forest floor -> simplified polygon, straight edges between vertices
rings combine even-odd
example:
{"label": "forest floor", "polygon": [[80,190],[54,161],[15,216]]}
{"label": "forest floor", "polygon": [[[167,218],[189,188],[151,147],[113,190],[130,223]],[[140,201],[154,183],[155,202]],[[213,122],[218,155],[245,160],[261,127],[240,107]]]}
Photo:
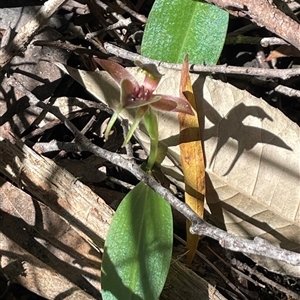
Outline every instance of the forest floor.
{"label": "forest floor", "polygon": [[[6,54],[0,53],[1,74],[0,119],[0,135],[11,141],[18,139],[30,149],[49,160],[41,161],[31,153],[28,159],[31,169],[54,168],[60,177],[52,181],[59,187],[59,183],[72,184],[78,179],[114,209],[128,192],[139,181],[129,171],[79,148],[73,144],[74,136],[61,121],[53,117],[40,107],[29,104],[28,99],[32,94],[43,103],[52,104],[58,99],[62,114],[74,124],[90,141],[106,150],[125,155],[126,148],[122,148],[124,124],[117,123],[109,139],[105,140],[104,131],[113,110],[98,101],[92,93],[57,67],[57,63],[84,70],[94,71],[97,67],[92,57],[111,59],[126,67],[133,67],[132,54],[139,54],[145,23],[154,2],[145,0],[99,1],[69,0],[40,28],[35,32],[27,26],[23,38],[23,48],[12,51],[4,58]],[[45,197],[52,197],[40,191],[41,181],[29,184],[29,171],[24,172],[28,178],[19,177],[26,168],[26,162],[19,163],[20,173],[11,172],[8,161],[10,149],[0,150],[0,167],[1,238],[0,300],[35,299],[70,299],[74,287],[79,287],[91,297],[85,299],[101,299],[99,284],[101,255],[91,243],[87,243],[88,231],[81,233],[68,225],[69,215],[50,210]],[[190,268],[198,276],[202,278],[218,291],[220,296],[211,295],[206,299],[300,299],[300,277],[272,272],[257,264],[245,255],[221,248],[217,241],[204,236],[198,247],[200,254],[196,256]],[[291,52],[289,47],[276,45],[266,46],[259,43],[262,38],[275,38],[276,34],[253,23],[249,19],[230,15],[227,37],[218,65],[269,70],[292,70],[300,67],[300,53],[296,48]],[[222,72],[220,67],[211,77],[245,91],[278,109],[295,124],[300,125],[300,77],[294,76],[286,79],[276,76],[264,76]],[[14,1],[0,1],[1,47],[7,45],[23,26],[32,20],[45,1]],[[174,210],[174,221],[175,233],[173,258],[184,264],[185,217]],[[147,156],[143,146],[134,137],[131,141],[133,155],[137,163],[141,164]],[[289,12],[299,21],[300,6],[297,1],[282,1],[284,7],[289,4]],[[17,165],[25,153],[18,152],[21,146],[17,144],[12,150],[12,160]],[[13,89],[7,80],[11,75],[27,90]],[[91,208],[83,206],[74,211],[66,211],[75,218],[78,211],[93,212]],[[183,191],[174,183],[173,190],[178,199],[183,200]],[[56,170],[55,166],[69,171],[73,179],[65,183],[67,175]],[[67,196],[65,202],[60,204],[64,209],[69,209]],[[108,221],[112,213],[110,209],[105,207]],[[119,48],[127,51],[117,56]],[[163,299],[181,299],[180,296],[167,298]],[[43,286],[36,290],[37,282]],[[60,250],[52,250],[57,246]]]}

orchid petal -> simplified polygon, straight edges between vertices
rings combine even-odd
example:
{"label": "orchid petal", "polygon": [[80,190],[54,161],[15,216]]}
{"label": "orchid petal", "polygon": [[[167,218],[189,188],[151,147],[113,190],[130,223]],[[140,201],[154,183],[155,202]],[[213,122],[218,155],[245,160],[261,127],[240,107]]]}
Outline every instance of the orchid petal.
{"label": "orchid petal", "polygon": [[122,80],[120,84],[121,90],[120,101],[123,108],[127,108],[135,99],[135,91],[140,87],[136,87],[136,85],[130,80],[126,78]]}
{"label": "orchid petal", "polygon": [[149,74],[146,74],[143,84],[144,88],[150,92],[154,92],[158,86],[161,78],[153,78],[149,76],[147,75]]}
{"label": "orchid petal", "polygon": [[112,61],[101,59],[94,57],[94,59],[98,65],[99,64],[105,71],[107,71],[110,75],[118,84],[119,85],[121,84],[122,80],[127,79],[133,83],[138,89],[139,85],[135,78],[123,67],[117,63]]}
{"label": "orchid petal", "polygon": [[145,107],[140,107],[137,109],[134,121],[123,143],[122,147],[128,143],[134,133],[134,132],[139,124],[141,120],[144,116],[144,115],[149,108],[144,106]]}
{"label": "orchid petal", "polygon": [[161,78],[163,75],[158,70],[156,65],[154,64],[144,64],[140,61],[139,60],[135,60],[134,63],[136,66],[140,68],[143,72],[148,74],[150,77],[155,78]]}
{"label": "orchid petal", "polygon": [[190,104],[188,101],[182,98],[170,96],[168,95],[158,95],[160,94],[154,96],[161,96],[160,100],[153,103],[150,105],[155,109],[165,111],[186,113],[191,115],[195,115]]}
{"label": "orchid petal", "polygon": [[152,64],[144,64],[139,61],[134,61],[135,65],[139,67],[146,76],[145,77],[143,84],[144,87],[151,92],[155,91],[156,89],[157,88],[162,76],[157,69],[156,65]]}

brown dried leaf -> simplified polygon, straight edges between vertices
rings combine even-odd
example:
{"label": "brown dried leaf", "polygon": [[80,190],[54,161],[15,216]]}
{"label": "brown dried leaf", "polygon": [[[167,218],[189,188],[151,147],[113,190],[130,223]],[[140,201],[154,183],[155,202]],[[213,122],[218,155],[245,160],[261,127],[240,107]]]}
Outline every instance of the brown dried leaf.
{"label": "brown dried leaf", "polygon": [[[95,299],[86,293],[87,292],[96,298],[100,298],[100,271],[101,255],[75,231],[65,221],[43,204],[37,201],[21,190],[0,178],[0,199],[1,213],[0,226],[1,230],[0,239],[0,248],[2,252],[1,267],[8,276],[28,289],[48,299],[52,299],[69,290],[73,290],[73,300],[80,296],[84,299]],[[56,276],[52,276],[55,272]]]}
{"label": "brown dried leaf", "polygon": [[300,57],[300,52],[296,47],[288,45],[282,45],[275,49],[276,50],[271,51],[267,58],[266,57],[265,61],[270,61],[273,59],[284,57],[290,57],[288,56],[296,57]]}
{"label": "brown dried leaf", "polygon": [[[181,96],[186,98],[194,109],[195,116],[180,113],[178,114],[180,129],[180,150],[182,171],[184,175],[185,191],[185,202],[203,219],[204,213],[205,181],[205,172],[204,155],[202,147],[200,127],[199,128],[198,118],[195,99],[189,73],[188,61],[186,56],[183,66],[180,85]],[[187,248],[189,251],[187,254],[187,264],[190,265],[195,255],[200,237],[197,235],[192,235],[189,230],[191,224],[187,220]]]}

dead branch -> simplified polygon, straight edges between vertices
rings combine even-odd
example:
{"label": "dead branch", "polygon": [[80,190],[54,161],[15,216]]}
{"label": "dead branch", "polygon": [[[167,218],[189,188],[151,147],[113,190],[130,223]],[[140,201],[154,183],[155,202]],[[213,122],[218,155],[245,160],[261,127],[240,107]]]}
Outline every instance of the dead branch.
{"label": "dead branch", "polygon": [[126,4],[119,0],[116,0],[116,2],[120,8],[121,8],[125,11],[130,14],[135,18],[140,21],[140,22],[145,23],[147,22],[147,18],[143,15],[137,13],[126,5]]}
{"label": "dead branch", "polygon": [[243,271],[247,271],[250,274],[255,276],[260,280],[282,292],[286,294],[287,296],[292,298],[293,299],[300,299],[300,298],[299,294],[297,294],[289,290],[283,286],[277,283],[263,275],[263,274],[254,268],[249,267],[248,265],[239,261],[235,259],[233,259],[231,263],[239,269]]}
{"label": "dead branch", "polygon": [[300,50],[300,24],[285,14],[280,10],[269,0],[205,0],[208,2],[228,11],[229,13],[238,17],[246,17],[259,26],[266,28],[275,34],[279,36],[293,45]]}
{"label": "dead branch", "polygon": [[[222,65],[209,66],[196,64],[190,66],[190,72],[197,73],[215,73],[232,74],[236,74],[254,76],[259,76],[273,78],[280,78],[284,80],[292,77],[300,75],[300,68],[290,69],[268,69],[248,67],[241,67]],[[163,67],[172,69],[181,70],[182,68],[182,64],[167,63],[156,60],[151,59],[132,52],[126,50],[106,42],[104,46],[107,52],[122,58],[127,59],[133,61],[139,60],[143,63],[150,63],[158,65]]]}

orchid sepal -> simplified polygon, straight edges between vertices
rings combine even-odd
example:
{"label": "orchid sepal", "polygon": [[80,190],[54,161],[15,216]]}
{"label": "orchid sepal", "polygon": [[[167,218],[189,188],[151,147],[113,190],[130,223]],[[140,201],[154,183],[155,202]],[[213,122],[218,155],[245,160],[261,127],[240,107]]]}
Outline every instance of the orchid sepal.
{"label": "orchid sepal", "polygon": [[139,85],[135,78],[122,66],[117,63],[113,61],[102,59],[100,59],[96,57],[94,57],[95,62],[100,65],[103,69],[109,73],[110,75],[116,82],[120,87],[122,80],[127,79],[133,83],[134,85],[138,87]]}
{"label": "orchid sepal", "polygon": [[167,95],[155,94],[155,96],[159,96],[161,100],[153,102],[151,105],[154,109],[163,111],[176,112],[180,112],[192,115],[194,115],[193,109],[192,108],[189,102],[179,97],[171,96]]}

